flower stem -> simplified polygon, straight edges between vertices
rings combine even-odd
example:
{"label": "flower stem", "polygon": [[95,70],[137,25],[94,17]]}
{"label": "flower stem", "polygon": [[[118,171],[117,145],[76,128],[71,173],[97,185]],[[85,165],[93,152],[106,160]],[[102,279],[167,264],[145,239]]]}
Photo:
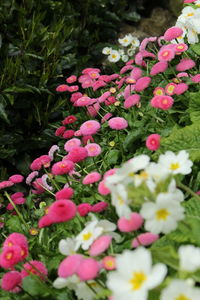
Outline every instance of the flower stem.
{"label": "flower stem", "polygon": [[178,180],[176,180],[177,186],[179,187],[194,197],[199,201],[200,201],[200,196],[199,196],[188,187],[182,183]]}

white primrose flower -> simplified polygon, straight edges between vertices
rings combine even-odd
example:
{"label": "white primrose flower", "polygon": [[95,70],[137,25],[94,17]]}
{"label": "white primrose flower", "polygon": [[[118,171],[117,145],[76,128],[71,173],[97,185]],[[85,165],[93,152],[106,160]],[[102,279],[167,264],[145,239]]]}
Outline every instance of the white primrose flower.
{"label": "white primrose flower", "polygon": [[71,276],[66,278],[60,277],[57,278],[53,283],[53,287],[59,289],[63,289],[61,288],[68,287],[70,289],[76,289],[77,284],[81,281],[80,280],[77,275],[73,275]]}
{"label": "white primrose flower", "polygon": [[160,300],[199,300],[200,298],[200,289],[198,288],[192,287],[189,285],[188,285],[186,281],[177,279],[175,279],[170,282],[170,283],[166,288],[162,290]]}
{"label": "white primrose flower", "polygon": [[198,0],[193,3],[198,7],[200,7],[200,0]]}
{"label": "white primrose flower", "polygon": [[59,245],[59,250],[61,254],[65,255],[69,256],[67,255],[72,255],[76,253],[75,249],[76,247],[76,242],[75,238],[68,238],[60,240]]}
{"label": "white primrose flower", "polygon": [[140,43],[139,39],[137,37],[133,37],[131,44],[133,48],[135,48],[139,47]]}
{"label": "white primrose flower", "polygon": [[111,62],[118,62],[119,61],[121,56],[120,55],[118,51],[116,50],[111,50],[109,57],[108,55],[108,60]]}
{"label": "white primrose flower", "polygon": [[122,55],[121,58],[123,62],[127,62],[129,59],[128,55]]}
{"label": "white primrose flower", "polygon": [[93,221],[87,223],[85,228],[76,236],[76,245],[75,250],[78,250],[80,246],[81,246],[83,250],[88,250],[90,246],[94,241],[96,239],[102,234],[104,228],[97,226],[98,221],[96,220]]}
{"label": "white primrose flower", "polygon": [[174,200],[172,194],[173,193],[160,193],[157,197],[156,202],[148,202],[143,204],[140,213],[145,220],[145,229],[155,234],[164,233],[166,234],[176,229],[177,227],[177,222],[183,219],[184,219],[184,209],[181,205],[180,203],[181,197],[178,201],[176,195]]}
{"label": "white primrose flower", "polygon": [[117,215],[120,217],[124,216],[125,218],[129,218],[132,211],[131,210],[128,205],[129,204],[127,192],[126,188],[121,184],[117,184],[119,185],[116,185],[114,190],[111,190],[111,202],[114,207],[115,207]]}
{"label": "white primrose flower", "polygon": [[194,272],[200,268],[200,248],[192,245],[183,245],[181,246],[180,246],[178,251],[180,262],[180,269],[184,271],[193,272]]}
{"label": "white primrose flower", "polygon": [[120,255],[116,256],[116,271],[110,272],[107,277],[108,278],[107,283],[108,288],[112,291],[112,300],[120,300],[124,299],[129,300],[147,300],[148,296],[148,290],[152,289],[159,285],[164,279],[166,275],[167,271],[166,265],[159,263],[153,266],[152,265],[152,260],[150,251],[142,247],[140,247],[133,251],[126,250]]}
{"label": "white primrose flower", "polygon": [[133,37],[131,34],[129,34],[125,35],[123,38],[119,38],[118,41],[122,46],[126,47],[130,45],[132,43]]}
{"label": "white primrose flower", "polygon": [[102,53],[105,55],[110,55],[110,54],[113,49],[110,47],[105,47],[102,49]]}
{"label": "white primrose flower", "polygon": [[189,155],[185,150],[181,150],[178,154],[173,153],[175,152],[169,151],[168,151],[164,154],[160,155],[158,162],[159,166],[160,164],[160,169],[165,172],[167,171],[172,174],[181,174],[185,175],[190,173],[191,172],[191,168],[193,164],[191,160],[189,160]]}

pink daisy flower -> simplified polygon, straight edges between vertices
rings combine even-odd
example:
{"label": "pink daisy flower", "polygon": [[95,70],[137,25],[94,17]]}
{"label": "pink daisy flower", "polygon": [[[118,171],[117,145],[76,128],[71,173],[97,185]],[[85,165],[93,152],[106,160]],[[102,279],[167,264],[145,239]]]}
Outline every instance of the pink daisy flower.
{"label": "pink daisy flower", "polygon": [[149,150],[154,151],[156,151],[160,146],[160,140],[161,136],[158,134],[151,134],[151,136],[150,134],[146,140],[146,146]]}
{"label": "pink daisy flower", "polygon": [[76,82],[77,78],[75,75],[72,75],[66,79],[67,84],[68,83],[72,83]]}
{"label": "pink daisy flower", "polygon": [[184,59],[181,59],[180,63],[176,66],[176,70],[180,72],[188,70],[194,67],[196,64],[192,59],[186,58],[182,58]]}
{"label": "pink daisy flower", "polygon": [[20,288],[19,287],[22,281],[21,273],[17,271],[10,271],[3,275],[2,279],[1,280],[1,288],[4,290],[12,292],[19,292],[20,290]]}
{"label": "pink daisy flower", "polygon": [[92,135],[96,133],[97,133],[97,132],[100,128],[101,126],[99,122],[94,120],[90,120],[85,122],[81,125],[80,129],[82,134],[85,135]]}
{"label": "pink daisy flower", "polygon": [[9,181],[13,182],[14,183],[21,183],[24,179],[24,177],[22,175],[18,174],[14,175],[13,175],[9,177]]}
{"label": "pink daisy flower", "polygon": [[135,91],[138,92],[142,91],[147,88],[150,84],[151,82],[151,78],[146,76],[147,77],[142,77],[138,79],[135,85]]}
{"label": "pink daisy flower", "polygon": [[167,45],[168,46],[165,46],[161,47],[161,48],[158,53],[158,60],[161,61],[171,61],[175,56],[175,52],[174,48],[172,48]]}
{"label": "pink daisy flower", "polygon": [[71,276],[76,273],[81,261],[83,260],[83,257],[81,255],[77,254],[73,255],[71,255],[64,259],[59,266],[58,271],[58,276],[62,278],[67,278]]}
{"label": "pink daisy flower", "polygon": [[153,76],[157,75],[157,74],[165,72],[168,67],[168,63],[165,61],[159,61],[161,62],[156,63],[151,69],[150,75]]}
{"label": "pink daisy flower", "polygon": [[75,147],[77,147],[81,145],[81,141],[77,138],[73,138],[69,140],[64,144],[64,148],[66,152],[72,151],[71,150]]}
{"label": "pink daisy flower", "polygon": [[111,256],[105,256],[102,261],[102,266],[103,264],[104,269],[111,271],[115,269],[116,269],[116,261],[115,257]]}
{"label": "pink daisy flower", "polygon": [[23,265],[23,270],[22,268],[21,274],[22,278],[29,276],[31,274],[37,275],[40,279],[45,280],[45,278],[48,274],[48,272],[45,266],[41,261],[33,260],[29,262],[28,262]]}
{"label": "pink daisy flower", "polygon": [[94,241],[89,250],[89,255],[92,256],[97,256],[101,254],[106,251],[109,247],[112,241],[112,237],[108,235],[104,235],[100,237]]}
{"label": "pink daisy flower", "polygon": [[96,172],[92,172],[90,173],[84,177],[83,182],[83,184],[91,184],[97,182],[101,179],[101,177],[100,173]]}
{"label": "pink daisy flower", "polygon": [[97,213],[99,213],[103,211],[108,207],[108,203],[103,201],[99,201],[101,202],[95,204],[91,207],[91,211]]}
{"label": "pink daisy flower", "polygon": [[85,159],[88,155],[87,149],[83,147],[74,147],[69,153],[66,157],[67,160],[71,160],[72,162],[77,163]]}
{"label": "pink daisy flower", "polygon": [[164,38],[166,41],[170,41],[176,38],[177,38],[183,34],[183,30],[181,28],[173,26],[173,27],[170,28],[166,30],[166,32],[164,34]]}
{"label": "pink daisy flower", "polygon": [[124,118],[120,117],[113,117],[115,118],[111,118],[108,122],[109,127],[112,129],[118,130],[122,130],[128,127],[128,123]]}
{"label": "pink daisy flower", "polygon": [[124,217],[122,217],[118,220],[117,224],[118,228],[121,232],[129,232],[137,230],[141,227],[143,223],[143,219],[141,215],[137,213],[131,213],[130,218],[128,219]]}
{"label": "pink daisy flower", "polygon": [[51,171],[53,175],[61,175],[69,173],[74,167],[74,163],[70,160],[64,160],[56,163],[52,166],[52,170]]}
{"label": "pink daisy flower", "polygon": [[135,238],[132,242],[132,247],[135,248],[142,245],[145,246],[152,244],[154,242],[159,239],[159,235],[151,233],[152,232],[148,232],[141,234],[136,237],[138,238]]}
{"label": "pink daisy flower", "polygon": [[68,91],[68,85],[64,84],[57,86],[56,91],[59,92],[63,92]]}
{"label": "pink daisy flower", "polygon": [[90,157],[98,156],[101,152],[102,151],[100,146],[98,144],[94,143],[90,143],[86,145],[85,148],[87,150],[89,158]]}
{"label": "pink daisy flower", "polygon": [[91,205],[88,203],[82,203],[77,206],[77,210],[80,215],[81,217],[82,215],[82,217],[87,215],[91,210]]}
{"label": "pink daisy flower", "polygon": [[79,265],[77,270],[76,273],[79,277],[81,281],[84,281],[91,280],[97,277],[99,272],[99,265],[97,261],[95,259],[91,258],[85,258],[81,260],[80,265]]}
{"label": "pink daisy flower", "polygon": [[131,107],[139,103],[140,99],[140,95],[135,94],[133,95],[129,95],[131,96],[127,97],[124,103],[124,108],[126,108],[126,109]]}
{"label": "pink daisy flower", "polygon": [[172,96],[170,95],[174,95],[175,92],[174,92],[176,85],[175,83],[170,82],[170,83],[166,85],[165,90],[166,94]]}
{"label": "pink daisy flower", "polygon": [[160,87],[156,87],[153,92],[153,93],[155,96],[158,95],[164,95],[165,93],[165,92],[164,88]]}
{"label": "pink daisy flower", "polygon": [[51,205],[48,210],[48,215],[49,219],[51,219],[53,223],[57,223],[64,222],[68,221],[74,218],[76,214],[76,205],[70,200],[58,200],[51,204]]}

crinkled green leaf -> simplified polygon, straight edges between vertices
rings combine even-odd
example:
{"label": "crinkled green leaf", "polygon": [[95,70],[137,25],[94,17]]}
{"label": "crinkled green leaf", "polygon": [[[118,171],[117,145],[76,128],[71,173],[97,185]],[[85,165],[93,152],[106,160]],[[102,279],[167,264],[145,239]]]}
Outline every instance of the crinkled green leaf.
{"label": "crinkled green leaf", "polygon": [[200,43],[197,43],[191,46],[191,47],[194,52],[199,55],[200,55]]}
{"label": "crinkled green leaf", "polygon": [[198,93],[190,93],[190,99],[188,112],[190,113],[190,118],[192,122],[200,121],[200,92],[196,92]]}

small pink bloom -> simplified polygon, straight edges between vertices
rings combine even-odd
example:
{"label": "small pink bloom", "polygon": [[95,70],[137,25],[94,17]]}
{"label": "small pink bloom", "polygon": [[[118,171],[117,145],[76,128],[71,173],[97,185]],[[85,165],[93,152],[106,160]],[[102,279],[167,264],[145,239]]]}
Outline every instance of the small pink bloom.
{"label": "small pink bloom", "polygon": [[41,178],[37,178],[32,184],[32,185],[34,189],[30,190],[33,192],[31,193],[37,194],[41,194],[46,190],[42,187],[43,183]]}
{"label": "small pink bloom", "polygon": [[188,90],[189,86],[185,83],[181,83],[177,84],[174,90],[174,93],[177,95],[183,94],[184,92]]}
{"label": "small pink bloom", "polygon": [[74,167],[74,163],[70,160],[66,160],[68,159],[55,163],[52,167],[52,170],[51,171],[53,175],[61,175],[69,173]]}
{"label": "small pink bloom", "polygon": [[188,70],[194,67],[196,64],[192,59],[186,58],[182,58],[184,59],[181,59],[180,63],[176,66],[176,70],[180,72]]}
{"label": "small pink bloom", "polygon": [[19,292],[20,290],[19,286],[21,285],[22,280],[21,273],[17,271],[10,271],[3,275],[3,276],[1,280],[1,288],[4,290],[12,292]]}
{"label": "small pink bloom", "polygon": [[83,96],[82,93],[78,92],[76,92],[72,94],[70,98],[70,100],[72,103],[76,102],[79,98]]}
{"label": "small pink bloom", "polygon": [[30,168],[33,171],[37,170],[35,171],[37,171],[41,169],[42,167],[46,168],[50,166],[51,158],[47,155],[43,155],[37,158],[31,163]]}
{"label": "small pink bloom", "polygon": [[21,183],[24,179],[25,178],[21,175],[17,174],[15,175],[13,175],[9,177],[9,180],[14,183]]}
{"label": "small pink bloom", "polygon": [[175,49],[175,50],[177,54],[180,53],[181,53],[187,50],[188,48],[187,44],[183,43],[179,43],[181,44],[177,44],[174,49]]}
{"label": "small pink bloom", "polygon": [[142,70],[138,67],[134,67],[134,68],[131,72],[130,77],[136,80],[137,80],[142,77]]}
{"label": "small pink bloom", "polygon": [[8,180],[6,181],[4,181],[0,182],[0,189],[2,189],[13,186],[14,184],[12,181]]}
{"label": "small pink bloom", "polygon": [[68,91],[68,85],[64,84],[57,86],[56,91],[59,92],[63,92]]}
{"label": "small pink bloom", "polygon": [[86,145],[85,148],[87,150],[89,158],[90,157],[98,156],[101,152],[101,148],[98,144],[94,143],[90,143]]}
{"label": "small pink bloom", "polygon": [[79,277],[81,281],[84,281],[91,280],[97,277],[97,276],[99,272],[99,265],[97,261],[95,259],[91,258],[83,258],[80,263],[76,272],[76,273]]}
{"label": "small pink bloom", "polygon": [[64,188],[57,192],[56,192],[55,196],[56,200],[61,200],[62,198],[62,200],[66,199],[66,200],[71,198],[73,196],[74,190],[72,188],[68,187],[69,188]]}
{"label": "small pink bloom", "polygon": [[176,84],[171,82],[170,83],[166,85],[165,90],[166,94],[172,96],[170,95],[174,95],[175,91]]}
{"label": "small pink bloom", "polygon": [[161,73],[165,72],[168,67],[168,63],[165,61],[161,61],[157,63],[151,68],[151,70],[150,75],[153,76],[158,74]]}
{"label": "small pink bloom", "polygon": [[66,79],[67,84],[68,83],[72,83],[76,82],[77,78],[75,75],[72,75]]}
{"label": "small pink bloom", "polygon": [[139,103],[140,99],[140,95],[135,94],[133,95],[129,95],[131,96],[127,97],[124,103],[124,108],[126,108],[126,109],[131,107]]}
{"label": "small pink bloom", "polygon": [[55,132],[55,136],[62,136],[66,129],[65,126],[62,126],[58,128],[57,129]]}
{"label": "small pink bloom", "polygon": [[85,145],[89,143],[90,142],[94,142],[94,140],[92,136],[90,135],[86,135],[82,137],[82,141],[83,145]]}
{"label": "small pink bloom", "polygon": [[71,150],[75,147],[77,147],[81,145],[81,143],[80,139],[76,138],[73,138],[69,140],[64,144],[64,148],[66,152],[72,151]]}
{"label": "small pink bloom", "polygon": [[160,140],[161,136],[158,134],[151,134],[151,136],[150,134],[146,140],[146,146],[149,150],[153,151],[157,150],[160,146]]}
{"label": "small pink bloom", "polygon": [[164,95],[162,96],[159,95],[155,96],[151,99],[151,105],[152,107],[159,108],[163,110],[167,110],[171,108],[174,102],[173,98],[170,96],[166,96]]}
{"label": "small pink bloom", "polygon": [[100,107],[99,103],[94,103],[96,104],[87,107],[88,114],[89,116],[94,118],[95,117],[97,116],[99,109],[100,111]]}
{"label": "small pink bloom", "polygon": [[83,135],[92,135],[96,133],[97,133],[97,132],[100,128],[101,126],[99,122],[94,120],[90,120],[85,122],[81,125],[80,129]]}
{"label": "small pink bloom", "polygon": [[109,74],[110,81],[114,80],[121,77],[120,76],[120,75],[115,73],[110,75]]}
{"label": "small pink bloom", "polygon": [[104,92],[98,99],[98,102],[101,103],[105,101],[111,94],[110,91],[108,91]]}
{"label": "small pink bloom", "polygon": [[105,179],[107,177],[115,174],[117,170],[117,168],[112,168],[114,169],[111,169],[105,172],[103,179]]}
{"label": "small pink bloom", "polygon": [[115,257],[111,256],[105,256],[102,261],[103,268],[105,268],[105,269],[110,271],[116,269],[116,261]]}
{"label": "small pink bloom", "polygon": [[138,238],[135,238],[132,242],[132,247],[135,248],[142,245],[145,246],[152,244],[154,242],[159,239],[159,235],[151,233],[152,232],[148,232],[141,234],[136,237]]}
{"label": "small pink bloom", "polygon": [[125,77],[121,78],[119,81],[115,82],[118,84],[117,88],[120,89],[122,87],[125,80]]}
{"label": "small pink bloom", "polygon": [[53,223],[57,223],[64,222],[68,221],[74,218],[76,214],[76,205],[70,200],[58,200],[51,204],[48,210],[48,216],[52,221]]}
{"label": "small pink bloom", "polygon": [[92,206],[91,209],[92,212],[99,213],[103,211],[108,207],[108,203],[103,201],[100,202]]}
{"label": "small pink bloom", "polygon": [[185,77],[189,77],[188,73],[186,72],[181,72],[177,74],[177,78]]}
{"label": "small pink bloom", "polygon": [[[84,177],[83,182],[83,184],[91,184],[97,182],[101,179],[101,175],[97,172],[92,172],[90,173]],[[92,144],[87,144],[90,145]]]}
{"label": "small pink bloom", "polygon": [[82,216],[86,216],[91,210],[91,205],[88,203],[82,203],[77,206],[77,210],[81,217]]}
{"label": "small pink bloom", "polygon": [[109,127],[112,129],[118,130],[122,130],[128,127],[128,123],[124,118],[120,117],[113,117],[115,118],[111,118],[108,122]]}
{"label": "small pink bloom", "polygon": [[89,255],[92,256],[97,256],[106,251],[109,247],[111,243],[112,239],[112,237],[108,235],[104,235],[100,237],[93,242],[89,250]]}
{"label": "small pink bloom", "polygon": [[130,70],[131,70],[135,67],[131,65],[125,65],[125,66],[121,68],[120,73],[121,74],[123,74]]}
{"label": "small pink bloom", "polygon": [[26,180],[26,184],[29,185],[30,185],[33,179],[39,175],[40,174],[36,171],[31,172],[27,177]]}
{"label": "small pink bloom", "polygon": [[164,88],[160,87],[156,87],[153,92],[153,93],[155,96],[158,95],[164,95],[165,93],[165,92]]}
{"label": "small pink bloom", "polygon": [[110,190],[105,186],[105,180],[104,180],[100,182],[98,186],[98,192],[102,195],[106,195],[110,194]]}
{"label": "small pink bloom", "polygon": [[196,83],[199,83],[200,81],[200,74],[195,74],[197,75],[191,76],[191,80]]}
{"label": "small pink bloom", "polygon": [[126,83],[129,84],[135,84],[136,82],[136,80],[135,79],[131,77],[127,77],[125,80]]}
{"label": "small pink bloom", "polygon": [[110,119],[113,115],[111,114],[113,113],[108,113],[101,119],[101,123],[103,123]]}
{"label": "small pink bloom", "polygon": [[0,266],[3,268],[7,269],[12,267],[19,262],[22,261],[22,257],[21,253],[22,249],[21,247],[17,245],[12,245],[14,246],[6,247],[4,248],[2,253],[0,255]]}
{"label": "small pink bloom", "polygon": [[82,74],[90,74],[88,73],[93,72],[100,73],[101,71],[101,70],[97,68],[84,68],[86,69],[82,70]]}
{"label": "small pink bloom", "polygon": [[175,50],[167,45],[168,46],[165,46],[161,47],[161,48],[158,53],[158,60],[161,61],[171,61],[175,56]]}
{"label": "small pink bloom", "polygon": [[87,106],[92,104],[91,98],[86,96],[83,96],[79,98],[76,102],[76,106],[80,107],[83,106]]}
{"label": "small pink bloom", "polygon": [[29,276],[31,274],[37,275],[40,279],[45,280],[45,278],[48,274],[48,272],[45,266],[41,261],[33,260],[29,262],[28,262],[23,265],[23,270],[22,268],[21,274],[22,278]]}
{"label": "small pink bloom", "polygon": [[66,130],[63,134],[63,138],[65,139],[69,139],[73,137],[75,133],[75,131],[73,130]]}
{"label": "small pink bloom", "polygon": [[132,59],[128,61],[127,60],[126,65],[130,65],[134,63],[134,59]]}
{"label": "small pink bloom", "polygon": [[3,244],[3,249],[7,248],[5,247],[10,247],[16,245],[21,247],[25,247],[28,248],[28,243],[27,239],[23,234],[14,232],[15,233],[10,234],[6,239]]}
{"label": "small pink bloom", "polygon": [[114,104],[116,102],[116,98],[113,96],[109,96],[105,101],[105,105],[108,106]]}
{"label": "small pink bloom", "polygon": [[71,255],[64,259],[59,266],[58,271],[58,276],[64,278],[70,277],[71,276],[76,273],[78,268],[80,264],[83,259],[83,257],[81,255],[77,254],[73,255]]}
{"label": "small pink bloom", "polygon": [[130,232],[136,230],[137,230],[141,227],[143,223],[143,219],[140,214],[136,213],[131,213],[131,215],[129,219],[124,218],[126,217],[122,217],[118,220],[117,224],[118,228],[121,232]]}
{"label": "small pink bloom", "polygon": [[82,134],[80,130],[76,130],[78,131],[75,131],[74,136],[78,137],[82,136]]}
{"label": "small pink bloom", "polygon": [[79,90],[79,86],[77,85],[72,85],[74,86],[69,86],[68,88],[68,92],[72,92],[71,93],[75,92]]}
{"label": "small pink bloom", "polygon": [[96,80],[98,81],[94,82],[92,86],[93,90],[94,91],[95,91],[102,87],[106,86],[106,83],[105,82],[101,80]]}
{"label": "small pink bloom", "polygon": [[181,28],[177,27],[173,26],[175,27],[172,27],[166,30],[166,32],[164,34],[164,38],[166,41],[170,41],[176,38],[177,38],[183,34],[183,30]]}
{"label": "small pink bloom", "polygon": [[53,224],[53,222],[49,217],[48,215],[44,215],[44,216],[40,218],[38,225],[39,228],[42,228],[47,227]]}
{"label": "small pink bloom", "polygon": [[144,90],[145,89],[149,86],[151,82],[151,78],[149,77],[142,77],[138,79],[135,85],[135,91],[139,92]]}
{"label": "small pink bloom", "polygon": [[197,0],[184,0],[184,3],[192,3],[196,1]]}
{"label": "small pink bloom", "polygon": [[74,123],[77,119],[74,115],[69,115],[69,116],[65,118],[62,122],[63,125],[66,125]]}
{"label": "small pink bloom", "polygon": [[88,155],[87,149],[86,149],[83,147],[75,147],[69,152],[70,153],[66,156],[67,160],[71,160],[72,162],[77,163],[85,159]]}

